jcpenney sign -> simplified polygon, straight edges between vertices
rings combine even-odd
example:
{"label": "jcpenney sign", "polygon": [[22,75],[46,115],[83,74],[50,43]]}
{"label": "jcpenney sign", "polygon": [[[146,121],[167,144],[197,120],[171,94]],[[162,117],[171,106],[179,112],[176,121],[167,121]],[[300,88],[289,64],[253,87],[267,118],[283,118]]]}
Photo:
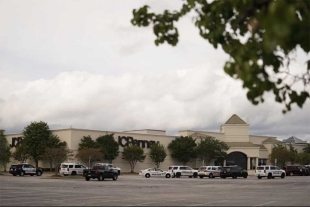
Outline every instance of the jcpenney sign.
{"label": "jcpenney sign", "polygon": [[157,143],[158,145],[159,143],[159,141],[156,142],[152,140],[148,141],[149,140],[141,140],[133,139],[133,137],[127,136],[128,137],[124,136],[118,136],[118,144],[123,147],[127,147],[128,146],[131,144],[139,146],[142,148],[150,148],[151,146],[152,145]]}
{"label": "jcpenney sign", "polygon": [[10,146],[11,148],[16,147],[20,144],[22,143],[23,139],[22,137],[12,137],[12,144],[10,144]]}

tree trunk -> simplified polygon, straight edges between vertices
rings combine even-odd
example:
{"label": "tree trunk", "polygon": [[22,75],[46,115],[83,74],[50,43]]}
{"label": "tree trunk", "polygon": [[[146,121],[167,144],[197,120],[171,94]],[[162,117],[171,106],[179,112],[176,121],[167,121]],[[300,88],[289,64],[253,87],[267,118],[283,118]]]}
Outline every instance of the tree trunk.
{"label": "tree trunk", "polygon": [[36,168],[38,168],[38,159],[36,159],[35,162]]}
{"label": "tree trunk", "polygon": [[159,168],[160,164],[159,162],[157,163],[156,164],[157,168]]}
{"label": "tree trunk", "polygon": [[[50,172],[52,172],[53,164],[51,159],[50,162]],[[56,168],[56,167],[55,166],[55,168]]]}
{"label": "tree trunk", "polygon": [[6,170],[6,163],[3,164],[4,172],[8,172]]}

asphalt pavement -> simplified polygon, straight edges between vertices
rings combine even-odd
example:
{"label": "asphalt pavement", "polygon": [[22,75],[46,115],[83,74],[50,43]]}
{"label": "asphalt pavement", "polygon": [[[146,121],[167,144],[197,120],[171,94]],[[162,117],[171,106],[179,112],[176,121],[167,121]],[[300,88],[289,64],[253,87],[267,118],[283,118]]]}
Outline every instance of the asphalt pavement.
{"label": "asphalt pavement", "polygon": [[265,178],[258,180],[255,176],[250,176],[246,179],[241,178],[235,179],[228,178],[224,179],[217,178],[211,179],[189,178],[185,177],[179,178],[173,178],[155,177],[147,178],[137,175],[121,175],[117,181],[110,179],[102,181],[93,180],[85,181],[81,176],[60,178],[61,179],[50,179],[50,174],[45,174],[41,177],[33,176],[15,177],[7,174],[0,176],[0,206],[310,206],[310,176],[289,176],[283,179],[277,178],[269,180]]}

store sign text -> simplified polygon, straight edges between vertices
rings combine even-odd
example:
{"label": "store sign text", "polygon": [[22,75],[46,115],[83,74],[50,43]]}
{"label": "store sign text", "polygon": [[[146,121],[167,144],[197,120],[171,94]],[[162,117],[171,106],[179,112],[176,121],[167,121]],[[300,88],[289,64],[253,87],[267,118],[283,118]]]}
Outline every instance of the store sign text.
{"label": "store sign text", "polygon": [[141,140],[133,139],[133,137],[127,136],[128,137],[124,136],[118,136],[118,144],[122,147],[126,147],[130,145],[131,144],[138,146],[140,146],[142,148],[149,148],[154,144],[159,144],[159,141],[156,142],[152,140],[148,141],[149,140]]}
{"label": "store sign text", "polygon": [[23,141],[23,138],[21,137],[12,137],[12,144],[10,144],[10,146],[11,148],[19,146]]}

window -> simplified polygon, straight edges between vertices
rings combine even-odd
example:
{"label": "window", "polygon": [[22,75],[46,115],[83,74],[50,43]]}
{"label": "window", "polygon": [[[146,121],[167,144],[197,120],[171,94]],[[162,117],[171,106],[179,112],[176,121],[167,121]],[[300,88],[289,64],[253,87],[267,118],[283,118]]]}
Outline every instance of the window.
{"label": "window", "polygon": [[193,170],[189,167],[186,167],[186,170]]}
{"label": "window", "polygon": [[180,170],[186,170],[188,168],[186,167],[180,167]]}
{"label": "window", "polygon": [[69,165],[69,168],[73,168],[73,165]]}
{"label": "window", "polygon": [[211,167],[208,167],[207,170],[211,170]]}
{"label": "window", "polygon": [[177,170],[179,168],[177,167],[173,167],[174,170]]}
{"label": "window", "polygon": [[29,164],[29,168],[36,168],[34,166],[30,165]]}
{"label": "window", "polygon": [[270,170],[276,170],[276,167],[272,166],[271,165]]}
{"label": "window", "polygon": [[206,167],[201,167],[200,166],[199,171],[202,171],[206,169]]}
{"label": "window", "polygon": [[23,165],[24,168],[29,168],[29,165]]}
{"label": "window", "polygon": [[67,165],[61,165],[61,168],[67,168],[69,166]]}
{"label": "window", "polygon": [[214,167],[212,167],[212,170],[216,170],[216,168]]}
{"label": "window", "polygon": [[81,168],[81,165],[75,165],[75,168]]}

